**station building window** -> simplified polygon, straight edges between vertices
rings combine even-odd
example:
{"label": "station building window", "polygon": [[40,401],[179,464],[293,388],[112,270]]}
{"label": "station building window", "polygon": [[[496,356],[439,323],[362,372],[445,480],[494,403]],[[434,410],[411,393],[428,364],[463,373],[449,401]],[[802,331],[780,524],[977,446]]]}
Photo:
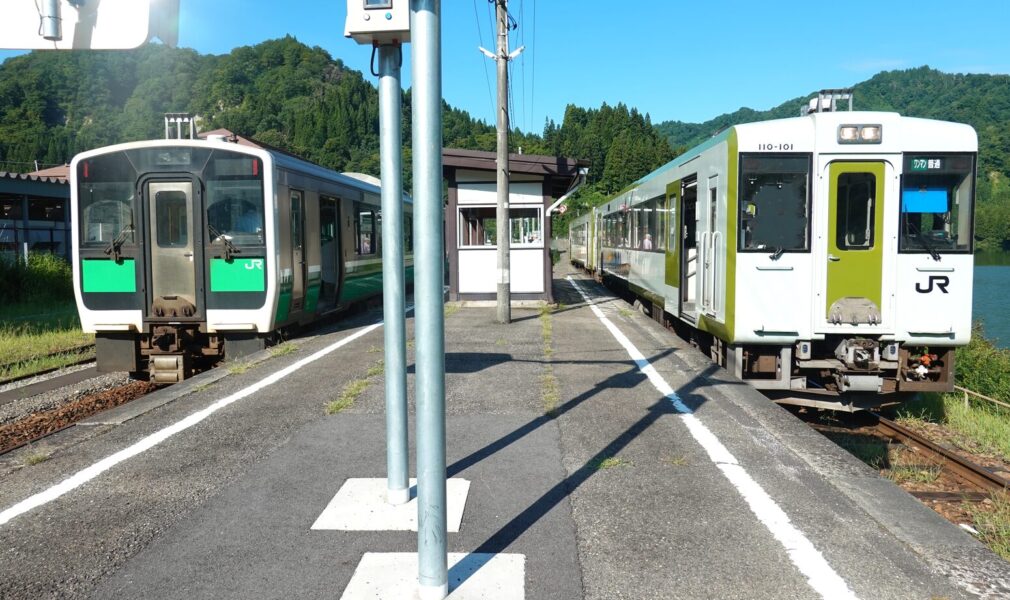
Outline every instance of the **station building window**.
{"label": "station building window", "polygon": [[458,217],[458,247],[495,247],[497,242],[496,207],[492,206],[483,206],[481,207],[460,207]]}
{"label": "station building window", "polygon": [[510,208],[509,213],[511,246],[543,246],[542,221],[542,208]]}

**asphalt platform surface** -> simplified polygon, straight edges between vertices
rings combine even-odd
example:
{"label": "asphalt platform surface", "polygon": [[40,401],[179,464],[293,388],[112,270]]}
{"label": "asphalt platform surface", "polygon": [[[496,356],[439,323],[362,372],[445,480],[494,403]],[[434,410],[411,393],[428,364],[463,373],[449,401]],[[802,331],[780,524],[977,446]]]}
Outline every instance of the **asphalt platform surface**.
{"label": "asphalt platform surface", "polygon": [[[1010,598],[1010,565],[824,438],[593,282],[560,266],[554,290],[562,304],[553,312],[514,309],[510,326],[495,324],[495,308],[448,307],[446,312],[447,474],[471,481],[460,532],[447,534],[449,552],[524,554],[526,599],[705,598]],[[42,497],[37,505],[0,525],[0,598],[339,598],[365,552],[416,552],[416,533],[315,531],[309,528],[348,477],[383,477],[385,467],[381,328],[376,328],[310,364],[219,409],[195,424],[119,461],[63,495]],[[242,367],[224,366],[0,458],[0,511],[5,511],[162,430],[375,323],[381,316],[373,312],[350,316],[316,335],[289,342],[295,351],[265,351]],[[639,351],[692,414],[686,418],[631,357],[629,344]],[[352,406],[330,416],[323,409],[350,382],[365,379],[369,384]],[[570,274],[611,325],[606,325],[567,278]],[[712,442],[736,458],[730,467],[713,456]],[[29,467],[29,454],[49,453],[49,459]]]}

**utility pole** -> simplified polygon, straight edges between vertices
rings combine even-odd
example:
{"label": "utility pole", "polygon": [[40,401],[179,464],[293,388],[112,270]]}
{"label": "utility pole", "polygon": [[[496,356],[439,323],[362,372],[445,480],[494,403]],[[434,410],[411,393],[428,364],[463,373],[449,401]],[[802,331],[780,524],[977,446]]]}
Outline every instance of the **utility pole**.
{"label": "utility pole", "polygon": [[496,0],[496,12],[498,31],[498,38],[496,58],[497,66],[497,207],[496,215],[498,284],[497,282],[497,321],[506,325],[511,322],[510,291],[510,243],[509,220],[509,157],[508,138],[509,134],[508,101],[508,23],[507,0]]}

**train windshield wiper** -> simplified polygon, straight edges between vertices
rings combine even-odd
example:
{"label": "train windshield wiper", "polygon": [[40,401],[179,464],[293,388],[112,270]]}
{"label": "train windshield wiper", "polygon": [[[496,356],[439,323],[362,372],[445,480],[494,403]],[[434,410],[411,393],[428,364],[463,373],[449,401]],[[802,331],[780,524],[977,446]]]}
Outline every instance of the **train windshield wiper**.
{"label": "train windshield wiper", "polygon": [[941,260],[941,256],[934,247],[928,240],[928,237],[917,227],[913,223],[908,224],[915,229],[915,234],[929,254],[935,261],[940,262]]}
{"label": "train windshield wiper", "polygon": [[122,259],[121,252],[122,246],[125,242],[128,236],[134,232],[133,224],[131,223],[124,226],[117,235],[104,250],[104,254],[112,256],[113,260],[118,263]]}
{"label": "train windshield wiper", "polygon": [[771,260],[777,260],[783,255],[784,251],[784,247],[780,246],[776,246],[773,253],[770,256]]}
{"label": "train windshield wiper", "polygon": [[223,234],[211,225],[208,224],[208,229],[210,233],[214,238],[212,244],[216,243],[219,241],[224,245],[224,252],[223,257],[226,262],[230,262],[235,254],[242,253],[231,241],[229,237]]}

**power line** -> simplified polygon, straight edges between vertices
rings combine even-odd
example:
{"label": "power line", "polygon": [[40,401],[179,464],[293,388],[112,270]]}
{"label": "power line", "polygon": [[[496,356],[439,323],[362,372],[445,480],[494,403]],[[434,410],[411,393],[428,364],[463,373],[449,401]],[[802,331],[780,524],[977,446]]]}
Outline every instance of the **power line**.
{"label": "power line", "polygon": [[[492,115],[494,114],[495,108],[495,101],[491,89],[489,75],[487,69],[487,62],[483,56],[478,55],[478,60],[481,61],[485,76],[489,98],[489,102],[492,108]],[[476,0],[473,0],[473,4],[475,16],[475,20],[477,24],[478,36],[479,42],[478,46],[483,46],[483,38],[482,29],[479,20],[479,16],[477,8]]]}
{"label": "power line", "polygon": [[531,122],[535,112],[535,76],[536,24],[536,17],[537,9],[536,0],[533,0],[533,11],[531,37],[531,83],[530,108]]}

